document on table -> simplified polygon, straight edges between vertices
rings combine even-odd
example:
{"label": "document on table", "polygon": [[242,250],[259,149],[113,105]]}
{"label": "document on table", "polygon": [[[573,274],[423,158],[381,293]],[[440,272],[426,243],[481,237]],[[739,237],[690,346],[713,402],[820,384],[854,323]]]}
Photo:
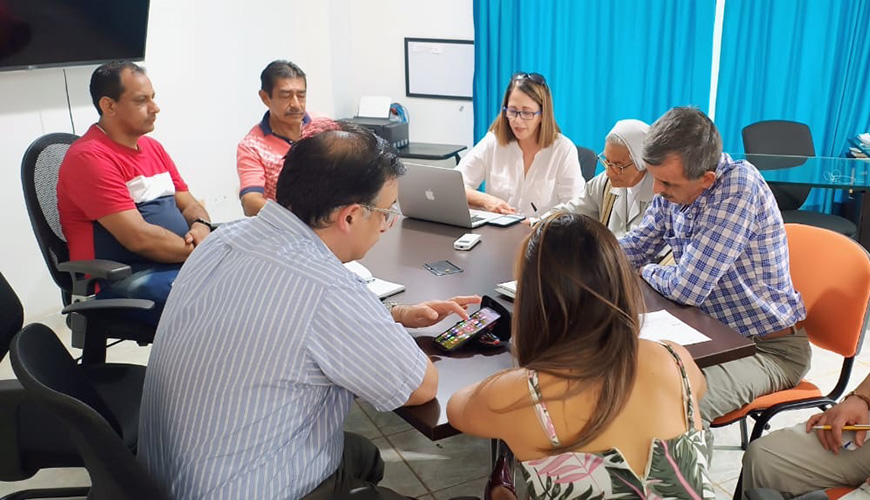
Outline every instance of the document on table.
{"label": "document on table", "polygon": [[515,299],[517,282],[515,279],[514,281],[505,282],[497,284],[495,288],[496,291],[512,299]]}
{"label": "document on table", "polygon": [[642,326],[640,334],[640,338],[648,340],[657,341],[667,340],[684,346],[694,344],[710,341],[711,339],[697,330],[677,318],[665,310],[655,311],[656,312],[647,313],[642,316]]}
{"label": "document on table", "polygon": [[404,285],[391,282],[374,277],[368,269],[357,261],[352,261],[344,264],[347,269],[355,273],[378,298],[383,299],[392,295],[396,294],[405,290]]}

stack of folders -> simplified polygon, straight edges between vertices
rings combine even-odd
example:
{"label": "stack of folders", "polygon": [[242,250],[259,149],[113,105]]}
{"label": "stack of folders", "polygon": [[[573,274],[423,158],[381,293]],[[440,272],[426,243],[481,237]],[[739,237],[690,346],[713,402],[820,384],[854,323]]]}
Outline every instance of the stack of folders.
{"label": "stack of folders", "polygon": [[516,298],[515,297],[516,293],[517,280],[497,284],[495,288],[496,291],[512,299]]}
{"label": "stack of folders", "polygon": [[401,292],[405,290],[405,286],[403,285],[376,278],[372,274],[365,266],[356,261],[344,263],[344,265],[347,269],[354,273],[366,284],[367,288],[381,299],[388,297]]}

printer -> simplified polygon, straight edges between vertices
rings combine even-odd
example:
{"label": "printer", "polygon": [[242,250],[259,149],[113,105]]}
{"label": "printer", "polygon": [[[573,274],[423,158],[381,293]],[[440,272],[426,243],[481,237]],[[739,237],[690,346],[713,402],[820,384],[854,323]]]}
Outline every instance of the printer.
{"label": "printer", "polygon": [[374,134],[384,139],[394,147],[398,149],[408,146],[409,131],[408,122],[393,121],[387,118],[379,118],[363,117],[357,116],[348,121],[370,129]]}
{"label": "printer", "polygon": [[409,126],[406,120],[397,121],[390,119],[391,98],[386,96],[361,96],[359,103],[357,115],[348,121],[367,128],[397,149],[407,147],[409,143]]}

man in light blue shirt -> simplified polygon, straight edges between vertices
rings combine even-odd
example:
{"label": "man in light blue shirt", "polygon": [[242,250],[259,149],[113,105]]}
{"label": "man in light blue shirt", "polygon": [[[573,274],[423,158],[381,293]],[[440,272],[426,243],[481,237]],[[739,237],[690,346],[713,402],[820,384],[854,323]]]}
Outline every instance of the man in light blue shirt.
{"label": "man in light blue shirt", "polygon": [[[269,201],[255,218],[224,226],[194,251],[175,281],[158,329],[149,362],[140,418],[139,455],[151,474],[177,499],[326,499],[358,487],[373,486],[382,478],[384,465],[375,446],[367,439],[341,431],[355,395],[382,411],[428,402],[437,392],[437,371],[404,328],[429,326],[454,313],[467,318],[464,307],[479,300],[478,296],[387,308],[342,263],[362,258],[396,219],[397,179],[405,170],[393,149],[367,131],[346,125],[340,130],[326,132],[298,142],[289,154],[277,185],[277,203]],[[377,488],[385,499],[397,495],[393,491]]]}
{"label": "man in light blue shirt", "polygon": [[[808,370],[811,352],[805,332],[794,325],[806,317],[805,307],[791,280],[786,235],[781,215],[771,191],[755,167],[744,161],[735,161],[722,152],[721,136],[712,121],[697,108],[679,107],[670,110],[652,125],[644,143],[644,159],[654,180],[655,197],[639,226],[619,240],[629,258],[652,288],[677,303],[696,306],[756,342],[756,355],[703,369],[709,390],[700,403],[702,418],[707,423],[768,393],[794,387]],[[666,244],[672,248],[676,265],[656,265],[651,261]]]}

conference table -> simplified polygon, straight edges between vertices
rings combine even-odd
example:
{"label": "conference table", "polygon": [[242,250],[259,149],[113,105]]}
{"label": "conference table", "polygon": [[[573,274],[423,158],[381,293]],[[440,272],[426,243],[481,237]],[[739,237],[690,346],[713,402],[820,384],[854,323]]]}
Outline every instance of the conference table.
{"label": "conference table", "polygon": [[[507,228],[484,226],[472,230],[402,217],[393,228],[382,234],[380,240],[361,262],[378,278],[406,285],[406,291],[389,298],[397,302],[411,304],[433,299],[444,299],[459,295],[488,295],[510,310],[512,306],[511,300],[494,291],[496,283],[513,280],[513,268],[521,242],[530,231],[528,226],[517,224]],[[434,345],[433,338],[454,324],[459,319],[454,315],[431,327],[410,330],[419,346],[430,356],[439,373],[439,388],[435,399],[423,405],[397,409],[396,413],[423,434],[434,441],[460,433],[449,425],[446,415],[446,402],[458,390],[513,365],[509,349],[483,350],[473,347],[446,354]],[[644,298],[647,311],[666,310],[684,322],[710,337],[710,341],[686,346],[700,367],[718,364],[754,354],[755,346],[753,342],[696,308],[674,304],[643,283]],[[447,260],[462,269],[461,273],[436,276],[424,268],[423,263]],[[470,251],[454,251],[453,242],[468,231],[482,235],[481,242]]]}

